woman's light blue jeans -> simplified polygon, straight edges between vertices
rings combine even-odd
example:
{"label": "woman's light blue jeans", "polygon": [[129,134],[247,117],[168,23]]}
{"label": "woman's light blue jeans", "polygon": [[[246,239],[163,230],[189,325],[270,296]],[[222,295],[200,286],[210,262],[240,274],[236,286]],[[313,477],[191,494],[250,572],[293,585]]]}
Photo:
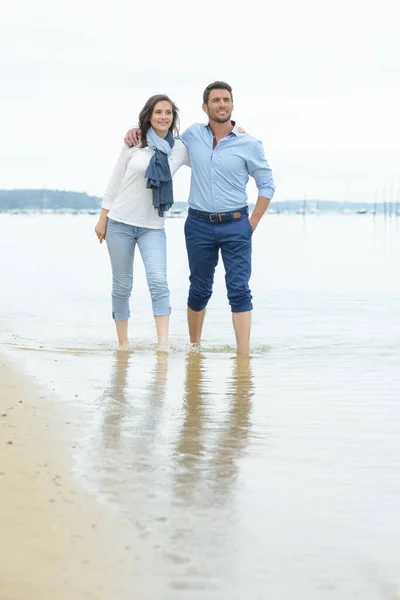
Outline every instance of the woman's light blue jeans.
{"label": "woman's light blue jeans", "polygon": [[106,240],[111,262],[113,279],[112,292],[112,317],[117,321],[123,321],[128,319],[130,315],[129,303],[133,282],[133,268],[135,248],[137,243],[144,264],[148,285],[151,296],[154,316],[163,316],[170,315],[170,294],[167,282],[166,271],[166,235],[164,229],[152,229],[133,226],[109,219],[106,232]]}

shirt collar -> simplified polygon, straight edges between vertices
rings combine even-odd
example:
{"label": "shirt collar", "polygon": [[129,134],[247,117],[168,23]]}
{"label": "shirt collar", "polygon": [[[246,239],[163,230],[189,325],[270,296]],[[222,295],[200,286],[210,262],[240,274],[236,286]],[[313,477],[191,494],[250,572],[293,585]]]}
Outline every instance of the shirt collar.
{"label": "shirt collar", "polygon": [[235,134],[237,136],[241,135],[240,134],[238,130],[238,127],[235,121],[231,121],[233,125],[234,125],[231,133]]}
{"label": "shirt collar", "polygon": [[[229,135],[233,134],[237,136],[241,135],[240,134],[238,130],[238,127],[235,121],[231,120],[232,125],[233,123],[233,128]],[[211,134],[212,132],[212,131],[207,122],[205,125],[204,123],[204,129],[206,129],[210,131]]]}

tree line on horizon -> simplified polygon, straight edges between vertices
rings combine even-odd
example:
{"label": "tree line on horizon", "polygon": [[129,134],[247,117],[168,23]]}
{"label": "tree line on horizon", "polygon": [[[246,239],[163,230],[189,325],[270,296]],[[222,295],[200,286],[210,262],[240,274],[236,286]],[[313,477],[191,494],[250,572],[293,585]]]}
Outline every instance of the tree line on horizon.
{"label": "tree line on horizon", "polygon": [[[78,210],[100,210],[102,199],[84,192],[65,191],[61,190],[15,189],[11,190],[0,190],[0,211],[21,210],[60,210],[65,209]],[[386,208],[383,204],[373,205],[367,202],[350,202],[327,200],[283,200],[271,202],[271,207],[276,212],[322,212],[326,211],[341,212],[346,209],[374,211],[378,213],[384,213]],[[187,202],[174,202],[175,208],[182,208],[187,207]],[[399,214],[399,206],[394,206],[393,213]]]}
{"label": "tree line on horizon", "polygon": [[95,209],[100,208],[101,203],[101,199],[83,192],[78,192],[55,190],[45,190],[15,189],[13,190],[0,190],[0,210],[27,209],[74,209]]}

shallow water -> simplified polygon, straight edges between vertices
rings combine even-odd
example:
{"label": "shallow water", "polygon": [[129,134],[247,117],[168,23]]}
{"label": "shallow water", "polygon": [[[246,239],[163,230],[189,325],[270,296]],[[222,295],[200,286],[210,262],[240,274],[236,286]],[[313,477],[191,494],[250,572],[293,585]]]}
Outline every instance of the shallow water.
{"label": "shallow water", "polygon": [[189,352],[186,333],[187,269],[183,236],[183,220],[171,219],[167,224],[170,287],[172,292],[171,353],[156,353],[154,328],[142,265],[137,261],[131,324],[132,350],[116,352],[109,303],[109,269],[106,248],[97,244],[92,231],[96,217],[0,215],[0,265],[0,340],[10,355],[80,413],[80,438],[73,444],[72,469],[79,481],[129,521],[133,535],[154,552],[162,566],[154,575],[163,583],[167,600],[274,598],[305,600],[361,598],[367,600],[400,598],[400,401],[400,278],[397,270],[400,253],[400,221],[373,220],[371,216],[267,216],[255,234],[252,288],[255,302],[251,360],[235,359],[233,334],[221,269],[217,271],[215,292],[206,317],[204,346],[200,352]]}

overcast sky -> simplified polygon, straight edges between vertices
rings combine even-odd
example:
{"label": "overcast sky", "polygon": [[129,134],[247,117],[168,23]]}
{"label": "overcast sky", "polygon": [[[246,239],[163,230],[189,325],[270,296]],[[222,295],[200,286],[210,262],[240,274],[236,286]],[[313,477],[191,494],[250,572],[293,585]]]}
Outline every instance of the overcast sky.
{"label": "overcast sky", "polygon": [[[101,196],[118,155],[126,129],[137,122],[138,111],[151,94],[168,93],[181,109],[181,130],[192,123],[207,121],[201,109],[203,87],[219,78],[233,86],[236,122],[263,142],[277,185],[276,199],[310,198],[373,201],[376,193],[396,196],[400,185],[400,11],[397,0],[376,3],[357,0],[302,0],[221,2],[217,0],[201,2],[178,0],[145,2],[118,0],[111,2],[72,0],[62,3],[46,0],[16,0],[6,9],[3,4],[0,28],[0,113],[1,117],[0,188],[52,188],[82,191]],[[175,179],[176,200],[187,200],[189,170],[183,167]],[[257,194],[250,184],[250,199]]]}

